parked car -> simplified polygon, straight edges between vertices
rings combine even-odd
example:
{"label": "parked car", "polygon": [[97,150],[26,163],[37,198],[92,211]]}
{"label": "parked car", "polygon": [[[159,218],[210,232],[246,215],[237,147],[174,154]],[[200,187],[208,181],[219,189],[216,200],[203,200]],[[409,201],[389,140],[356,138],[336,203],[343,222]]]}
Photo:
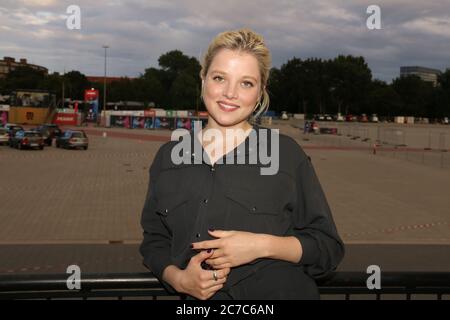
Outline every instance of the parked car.
{"label": "parked car", "polygon": [[43,124],[42,127],[44,127],[48,129],[53,136],[54,137],[56,137],[61,136],[62,132],[62,131],[57,124]]}
{"label": "parked car", "polygon": [[319,115],[314,115],[314,120],[319,121],[325,121],[325,116],[321,114],[317,114]]}
{"label": "parked car", "polygon": [[0,144],[9,144],[9,135],[8,130],[4,128],[0,128]]}
{"label": "parked car", "polygon": [[8,123],[3,127],[7,130],[9,138],[9,141],[11,141],[11,137],[12,138],[15,136],[16,132],[24,130],[25,129],[21,126],[16,124]]}
{"label": "parked car", "polygon": [[44,140],[41,134],[35,131],[28,131],[20,130],[15,133],[14,137],[10,138],[10,147],[13,148],[21,149],[28,148],[38,148],[41,150],[45,149],[44,148]]}
{"label": "parked car", "polygon": [[370,118],[370,122],[375,122],[375,123],[379,122],[379,120],[377,114],[372,114]]}
{"label": "parked car", "polygon": [[59,127],[56,125],[49,124],[45,124],[33,129],[33,130],[40,133],[44,138],[46,145],[51,146],[54,138],[58,137],[61,135],[61,131]]}
{"label": "parked car", "polygon": [[362,114],[359,118],[359,121],[362,122],[368,122],[368,118],[366,114]]}
{"label": "parked car", "polygon": [[88,144],[89,144],[87,135],[86,134],[83,130],[66,130],[61,136],[56,138],[56,143],[55,143],[57,148],[82,148],[85,150],[89,149],[88,148]]}

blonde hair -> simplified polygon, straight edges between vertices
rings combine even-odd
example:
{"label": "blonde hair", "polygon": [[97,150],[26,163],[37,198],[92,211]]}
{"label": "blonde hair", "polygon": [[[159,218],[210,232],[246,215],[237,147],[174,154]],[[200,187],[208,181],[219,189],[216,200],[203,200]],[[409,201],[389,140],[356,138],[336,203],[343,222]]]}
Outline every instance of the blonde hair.
{"label": "blonde hair", "polygon": [[255,114],[252,116],[254,120],[266,111],[269,106],[269,95],[267,91],[267,86],[271,65],[271,55],[269,50],[266,45],[262,36],[247,28],[223,32],[217,35],[211,42],[206,53],[203,58],[200,74],[201,78],[205,79],[210,66],[216,54],[222,49],[236,50],[252,54],[257,59],[259,67],[261,79],[261,95],[258,103],[255,107],[259,105]]}

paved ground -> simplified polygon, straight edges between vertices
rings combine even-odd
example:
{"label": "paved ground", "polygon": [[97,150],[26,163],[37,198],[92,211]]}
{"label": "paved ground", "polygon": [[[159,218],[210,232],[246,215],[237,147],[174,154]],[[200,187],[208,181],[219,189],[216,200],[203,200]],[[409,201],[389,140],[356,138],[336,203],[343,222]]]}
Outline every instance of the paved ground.
{"label": "paved ground", "polygon": [[[94,270],[109,270],[107,264],[138,271],[142,268],[135,248],[141,238],[139,220],[148,181],[148,170],[157,149],[171,134],[167,131],[86,128],[90,138],[90,146],[88,151],[62,150],[50,147],[42,151],[29,150],[21,151],[2,146],[0,152],[0,273],[11,271],[18,272],[56,272],[73,260],[90,264]],[[349,249],[348,256],[342,265],[347,270],[357,270],[374,257],[373,265],[380,261],[394,268],[418,267],[424,270],[450,271],[448,256],[450,240],[450,199],[447,194],[450,189],[450,166],[428,165],[391,156],[396,150],[378,151],[375,156],[368,145],[344,135],[339,137],[303,135],[294,123],[280,123],[281,131],[294,137],[311,157],[332,209],[338,229]]]}

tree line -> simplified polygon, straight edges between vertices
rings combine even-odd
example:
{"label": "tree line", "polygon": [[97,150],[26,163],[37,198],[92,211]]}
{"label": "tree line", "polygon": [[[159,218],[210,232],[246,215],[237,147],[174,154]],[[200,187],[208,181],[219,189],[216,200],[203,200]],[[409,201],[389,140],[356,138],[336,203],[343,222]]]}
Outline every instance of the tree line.
{"label": "tree line", "polygon": [[[268,89],[271,100],[270,109],[277,112],[286,111],[290,113],[321,114],[374,114],[390,117],[395,116],[408,116],[438,118],[450,115],[450,69],[439,75],[437,87],[431,83],[423,81],[417,76],[398,77],[389,84],[383,81],[372,78],[372,73],[363,57],[345,56],[341,55],[333,59],[325,60],[315,58],[303,59],[294,57],[278,68],[272,68],[268,85]],[[152,67],[148,68],[136,78],[122,78],[107,85],[107,102],[130,101],[143,102],[146,107],[153,106],[178,110],[183,109],[206,110],[200,98],[201,83],[199,75],[201,67],[197,59],[186,55],[177,49],[159,56],[158,68]],[[6,78],[0,80],[0,92],[5,95],[16,89],[41,89],[53,91],[60,100],[64,81],[64,97],[82,101],[85,88],[99,88],[101,103],[103,99],[103,83],[89,83],[86,76],[78,71],[71,71],[63,75],[56,73],[48,75],[28,67],[20,67],[9,73]]]}

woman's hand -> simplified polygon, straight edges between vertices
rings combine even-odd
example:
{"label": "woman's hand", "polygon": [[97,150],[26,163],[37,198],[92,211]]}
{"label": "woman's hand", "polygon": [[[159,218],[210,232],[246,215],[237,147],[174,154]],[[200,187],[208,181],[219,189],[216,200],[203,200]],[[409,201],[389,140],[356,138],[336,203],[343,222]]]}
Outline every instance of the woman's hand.
{"label": "woman's hand", "polygon": [[219,269],[236,267],[248,263],[265,256],[265,241],[264,234],[259,234],[240,231],[225,231],[219,230],[213,231],[209,230],[210,235],[218,239],[199,242],[192,244],[194,250],[202,250],[213,249],[213,253],[212,256],[208,257],[205,262],[215,269]]}
{"label": "woman's hand", "polygon": [[201,263],[213,255],[213,251],[204,250],[192,257],[187,267],[179,273],[179,287],[177,291],[187,294],[201,300],[205,300],[211,298],[216,292],[222,288],[227,279],[227,277],[230,272],[230,268],[222,268],[215,270],[205,270],[201,268]]}

